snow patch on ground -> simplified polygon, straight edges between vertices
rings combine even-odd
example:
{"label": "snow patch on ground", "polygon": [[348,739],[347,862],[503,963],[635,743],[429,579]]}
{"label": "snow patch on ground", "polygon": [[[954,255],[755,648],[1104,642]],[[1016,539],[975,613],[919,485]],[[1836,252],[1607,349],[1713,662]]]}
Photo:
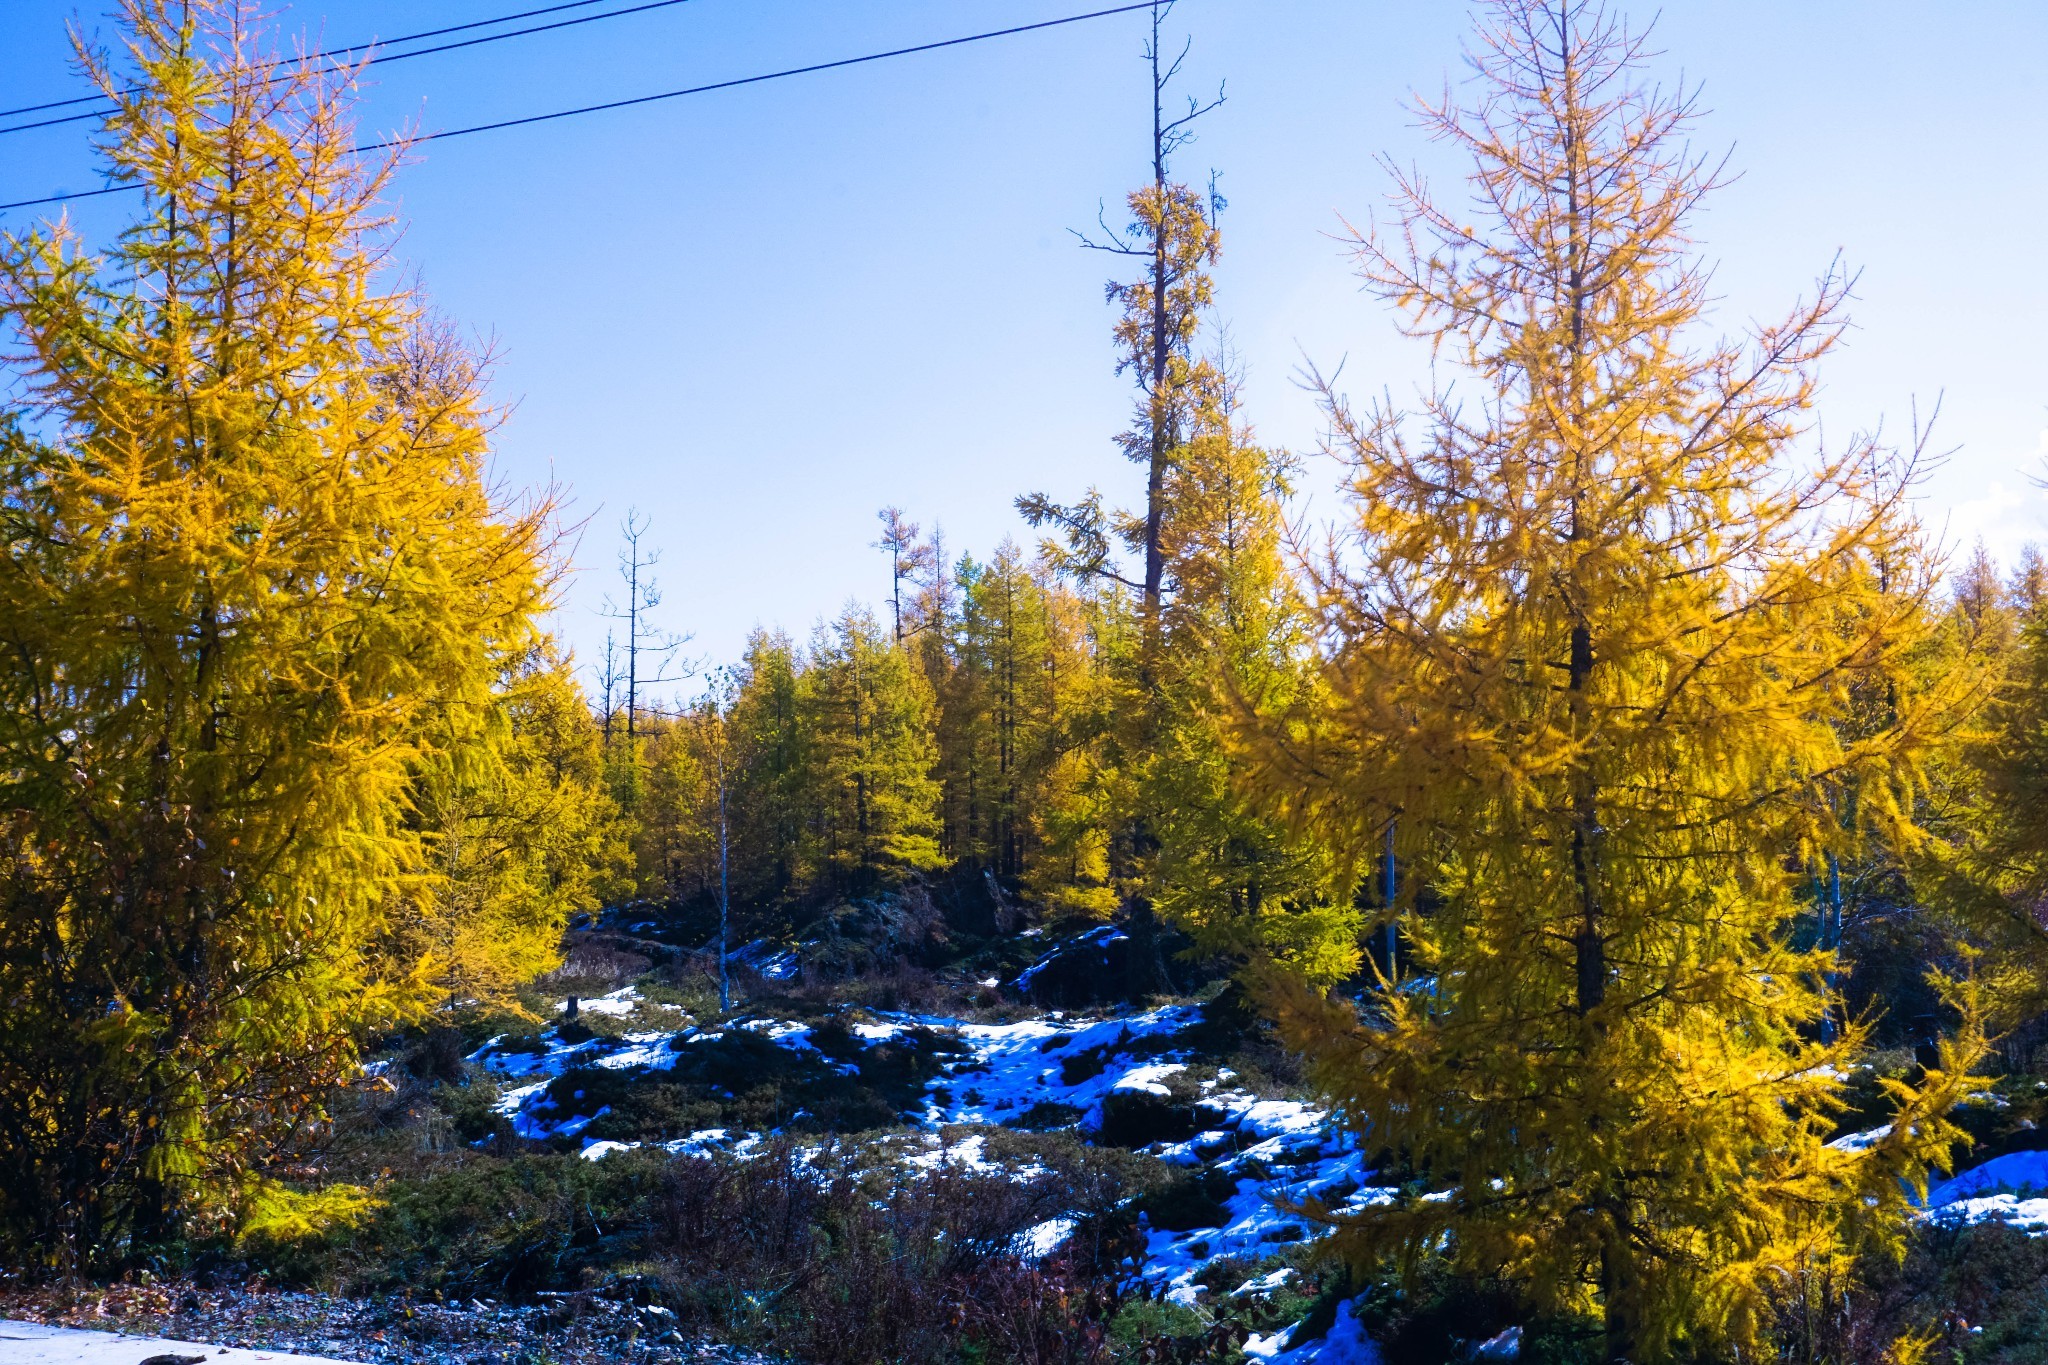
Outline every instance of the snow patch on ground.
{"label": "snow patch on ground", "polygon": [[[951,1034],[967,1047],[966,1055],[949,1065],[947,1075],[928,1083],[929,1098],[923,1117],[924,1124],[996,1124],[1029,1111],[1035,1103],[1056,1103],[1075,1107],[1092,1123],[1099,1119],[1101,1101],[1128,1078],[1141,1087],[1185,1068],[1159,1060],[1116,1063],[1116,1054],[1136,1043],[1182,1032],[1200,1020],[1198,1008],[1174,1005],[1132,1015],[1092,1020],[1071,1020],[1059,1013],[1006,1024],[973,1024],[935,1017],[917,1017],[907,1022]],[[1098,1049],[1105,1068],[1068,1083],[1066,1059]]]}
{"label": "snow patch on ground", "polygon": [[1966,1170],[1929,1190],[1926,1216],[1933,1221],[1949,1225],[2001,1221],[2028,1232],[2048,1232],[2048,1177],[2048,1151],[2022,1151],[2007,1154]]}
{"label": "snow patch on ground", "polygon": [[1018,1236],[1013,1246],[1015,1254],[1029,1260],[1041,1260],[1058,1250],[1074,1232],[1078,1221],[1071,1217],[1061,1216],[1039,1223]]}
{"label": "snow patch on ground", "polygon": [[2008,1193],[1957,1200],[1930,1210],[1929,1217],[1938,1222],[1960,1224],[2001,1221],[2028,1232],[2048,1231],[2048,1198],[2024,1198]]}
{"label": "snow patch on ground", "polygon": [[2022,1151],[2007,1154],[1965,1171],[1931,1189],[1927,1200],[1929,1207],[1938,1208],[1954,1204],[1965,1199],[1991,1193],[2048,1193],[2048,1151]]}
{"label": "snow patch on ground", "polygon": [[[644,1003],[636,988],[629,985],[600,997],[582,998],[578,999],[578,1012],[614,1017],[628,1017],[635,1013]],[[568,1002],[566,998],[555,1005],[556,1013],[567,1013]]]}
{"label": "snow patch on ground", "polygon": [[[872,1015],[847,1030],[869,1047],[925,1029],[949,1039],[960,1051],[941,1054],[941,1074],[926,1085],[922,1107],[904,1117],[917,1130],[888,1141],[906,1173],[958,1168],[1028,1180],[1045,1175],[1044,1167],[1010,1165],[989,1158],[985,1134],[952,1132],[956,1126],[997,1125],[1031,1114],[1077,1122],[1084,1132],[1101,1124],[1104,1101],[1116,1094],[1165,1098],[1195,1094],[1207,1128],[1187,1141],[1148,1148],[1160,1160],[1221,1175],[1231,1185],[1216,1226],[1179,1231],[1146,1227],[1146,1253],[1134,1273],[1151,1291],[1187,1304],[1207,1296],[1197,1277],[1216,1257],[1266,1258],[1328,1230],[1297,1208],[1312,1200],[1339,1212],[1392,1201],[1397,1191],[1376,1185],[1354,1138],[1335,1129],[1327,1112],[1311,1103],[1253,1095],[1226,1069],[1195,1086],[1186,1078],[1193,1056],[1176,1037],[1202,1020],[1199,1007],[1178,1005],[1107,1017],[1047,1015],[997,1025],[918,1015]],[[737,1028],[852,1073],[857,1064],[822,1057],[809,1024],[757,1016],[731,1021],[721,1030],[654,1030],[568,1043],[552,1030],[537,1041],[490,1040],[469,1059],[505,1085],[497,1106],[522,1138],[574,1137],[599,1116],[562,1113],[547,1092],[552,1081],[578,1066],[649,1075],[675,1066],[679,1048],[714,1041]],[[1275,1365],[1376,1365],[1378,1356],[1346,1304],[1327,1336],[1289,1348],[1289,1329],[1247,1344],[1248,1356]],[[770,1135],[713,1128],[658,1144],[665,1153],[748,1159]],[[1016,1253],[1035,1260],[1050,1255],[1074,1232],[1074,1218],[1051,1218],[1019,1235]],[[617,992],[582,1005],[623,1018],[643,1004],[628,992]],[[578,1153],[593,1162],[644,1144],[592,1139]],[[1272,1293],[1292,1273],[1284,1269],[1247,1281],[1235,1293]]]}
{"label": "snow patch on ground", "polygon": [[1268,1336],[1253,1336],[1244,1343],[1243,1350],[1247,1358],[1273,1365],[1381,1365],[1382,1356],[1355,1315],[1352,1302],[1346,1301],[1338,1306],[1335,1320],[1327,1335],[1288,1349],[1288,1341],[1294,1330],[1292,1324]]}

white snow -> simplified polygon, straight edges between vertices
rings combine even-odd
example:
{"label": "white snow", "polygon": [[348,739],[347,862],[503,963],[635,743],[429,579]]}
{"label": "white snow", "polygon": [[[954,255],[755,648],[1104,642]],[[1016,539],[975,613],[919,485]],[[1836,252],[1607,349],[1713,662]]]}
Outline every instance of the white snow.
{"label": "white snow", "polygon": [[1111,1088],[1115,1091],[1140,1091],[1161,1097],[1169,1097],[1172,1092],[1162,1081],[1169,1076],[1185,1071],[1185,1065],[1180,1063],[1166,1063],[1140,1066],[1127,1071],[1120,1075]]}
{"label": "white snow", "polygon": [[953,1033],[970,1049],[967,1057],[949,1067],[950,1074],[927,1085],[931,1095],[923,1118],[928,1127],[944,1123],[997,1123],[1022,1113],[1041,1101],[1070,1105],[1085,1114],[1084,1124],[1099,1118],[1101,1100],[1128,1076],[1138,1076],[1138,1085],[1152,1082],[1161,1073],[1159,1062],[1117,1065],[1112,1054],[1104,1070],[1069,1084],[1064,1080],[1064,1059],[1098,1048],[1109,1054],[1156,1035],[1178,1033],[1199,1019],[1194,1007],[1174,1006],[1123,1017],[1070,1021],[1057,1014],[1006,1024],[962,1024],[948,1019],[918,1018],[915,1023]]}
{"label": "white snow", "polygon": [[1078,1224],[1073,1217],[1059,1216],[1037,1224],[1018,1235],[1013,1244],[1014,1254],[1029,1260],[1041,1260],[1050,1255],[1066,1242]]}
{"label": "white snow", "polygon": [[1003,1168],[986,1160],[984,1155],[986,1140],[984,1135],[977,1133],[968,1136],[950,1147],[939,1146],[935,1137],[932,1149],[907,1157],[907,1164],[915,1168],[928,1171],[947,1165],[962,1166],[980,1173],[994,1172]]}
{"label": "white snow", "polygon": [[1886,1124],[1874,1128],[1847,1135],[1833,1140],[1826,1144],[1829,1148],[1852,1153],[1865,1151],[1890,1134],[1892,1125]]}
{"label": "white snow", "polygon": [[1929,1218],[1942,1223],[1974,1223],[1992,1221],[2006,1222],[2024,1231],[2048,1230],[2048,1198],[2022,1198],[2009,1192],[1978,1197],[1959,1199],[1930,1210]]}
{"label": "white snow", "polygon": [[1274,1365],[1380,1365],[1381,1356],[1355,1315],[1351,1300],[1338,1305],[1335,1321],[1327,1335],[1290,1349],[1284,1349],[1293,1330],[1291,1324],[1268,1336],[1253,1336],[1244,1343],[1246,1357]]}
{"label": "white snow", "polygon": [[1941,1208],[1975,1196],[1993,1193],[2048,1193],[2048,1151],[2021,1151],[2007,1154],[1965,1171],[1930,1189],[1927,1203],[1930,1208]]}
{"label": "white snow", "polygon": [[1299,1273],[1293,1267],[1282,1267],[1264,1275],[1248,1280],[1229,1293],[1232,1298],[1256,1294],[1269,1294],[1283,1287]]}
{"label": "white snow", "polygon": [[[585,1012],[612,1017],[626,1017],[632,1015],[643,1002],[636,988],[628,985],[603,996],[579,999],[578,1004],[579,1013]],[[568,1003],[566,999],[555,1005],[556,1013],[566,1013]]]}

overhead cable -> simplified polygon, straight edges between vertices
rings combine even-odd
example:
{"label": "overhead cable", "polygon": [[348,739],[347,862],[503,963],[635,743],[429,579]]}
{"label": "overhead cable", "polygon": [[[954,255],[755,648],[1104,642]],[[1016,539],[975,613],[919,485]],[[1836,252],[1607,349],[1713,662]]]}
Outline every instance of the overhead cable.
{"label": "overhead cable", "polygon": [[[626,8],[403,52],[371,55],[359,65],[387,65],[411,58],[436,54],[679,5],[691,0],[647,0],[643,3]],[[104,118],[115,111],[111,108],[104,108],[0,128],[0,135]],[[375,44],[366,44],[356,48],[338,49],[304,58],[303,62],[310,63],[343,53],[369,49]],[[521,16],[506,16],[501,18],[457,27],[464,28],[508,21]],[[281,66],[299,64],[294,60],[268,63],[255,69],[271,70]],[[271,77],[268,83],[278,83],[292,79],[295,72]],[[596,3],[600,0],[576,0],[577,5]],[[141,87],[130,87],[124,94],[134,93]],[[458,29],[443,29],[441,33],[452,32]],[[546,13],[551,10],[529,12]],[[337,63],[330,70],[343,64]]]}
{"label": "overhead cable", "polygon": [[551,112],[358,146],[355,151],[364,152],[534,124],[716,91],[795,76],[837,69],[1029,32],[1135,11],[1153,9],[1154,0],[1140,2],[1056,19],[870,54],[631,98]]}
{"label": "overhead cable", "polygon": [[[358,145],[351,151],[364,153],[528,125],[640,105],[960,46],[1152,8],[1155,0],[1142,1],[1054,19],[848,58],[568,109]],[[0,204],[0,212],[143,189],[143,185],[132,183]]]}

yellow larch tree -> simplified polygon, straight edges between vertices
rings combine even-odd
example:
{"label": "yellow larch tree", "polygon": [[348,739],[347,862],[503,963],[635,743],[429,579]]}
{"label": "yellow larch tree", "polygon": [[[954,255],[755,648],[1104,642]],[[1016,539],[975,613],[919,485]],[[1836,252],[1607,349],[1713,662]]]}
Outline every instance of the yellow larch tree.
{"label": "yellow larch tree", "polygon": [[[562,935],[572,916],[627,899],[634,890],[632,837],[637,827],[621,814],[606,778],[600,728],[568,660],[545,640],[500,685],[482,742],[436,743],[415,779],[410,800],[426,839],[429,876],[396,922],[399,957],[431,964],[436,985],[455,1003],[519,1009],[515,988],[560,965]],[[651,783],[670,776],[650,762]]]}
{"label": "yellow larch tree", "polygon": [[1815,860],[1873,835],[1910,848],[1919,762],[1982,689],[1968,658],[1933,673],[1912,663],[1936,621],[1935,574],[1909,510],[1910,462],[1866,440],[1832,452],[1806,444],[1818,362],[1840,334],[1847,283],[1833,273],[1784,321],[1732,342],[1703,335],[1710,297],[1687,224],[1718,176],[1686,146],[1690,99],[1647,84],[1642,37],[1595,0],[1491,0],[1477,34],[1472,101],[1423,104],[1428,130],[1472,159],[1468,199],[1448,201],[1394,167],[1399,226],[1356,237],[1360,275],[1460,376],[1418,414],[1352,409],[1326,388],[1335,452],[1348,462],[1349,530],[1314,567],[1328,656],[1319,688],[1288,724],[1244,722],[1244,760],[1271,801],[1366,867],[1395,828],[1408,981],[1382,980],[1361,1008],[1277,977],[1282,1024],[1347,1123],[1412,1177],[1397,1199],[1337,1214],[1339,1245],[1364,1262],[1433,1258],[1519,1284],[1536,1304],[1603,1318],[1607,1359],[1653,1362],[1755,1341],[1773,1287],[1870,1241],[1895,1244],[1913,1188],[1959,1137],[1942,1115],[1967,1089],[1982,1035],[1969,1023],[1922,1085],[1893,1091],[1900,1115],[1884,1135],[1851,1150],[1828,1145],[1836,1099],[1865,1031],[1827,1028],[1830,959],[1789,939]]}
{"label": "yellow larch tree", "polygon": [[419,306],[383,283],[388,223],[378,205],[395,161],[355,153],[346,73],[272,62],[243,0],[120,0],[121,52],[81,54],[112,111],[100,142],[113,180],[139,190],[137,222],[97,254],[64,225],[7,239],[0,253],[0,300],[19,383],[0,470],[0,1070],[0,1232],[9,1265],[107,1263],[251,1204],[273,1145],[317,1114],[320,1089],[351,1072],[359,1030],[398,1022],[432,1002],[447,965],[421,953],[405,917],[434,886],[433,835],[412,804],[421,774],[492,738],[500,685],[531,654],[547,581],[544,505],[505,507],[485,482],[489,419],[475,384],[413,385]]}

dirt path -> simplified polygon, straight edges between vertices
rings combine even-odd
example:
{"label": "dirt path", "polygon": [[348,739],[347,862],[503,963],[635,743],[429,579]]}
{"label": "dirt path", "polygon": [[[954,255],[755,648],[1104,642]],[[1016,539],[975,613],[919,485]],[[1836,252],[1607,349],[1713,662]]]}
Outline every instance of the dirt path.
{"label": "dirt path", "polygon": [[[251,1287],[202,1287],[174,1280],[143,1285],[61,1286],[0,1291],[0,1365],[141,1365],[153,1355],[195,1355],[203,1351],[207,1365],[288,1365],[294,1362],[349,1362],[355,1365],[617,1365],[767,1365],[768,1358],[750,1351],[686,1337],[666,1309],[612,1301],[593,1294],[551,1295],[536,1303],[515,1305],[483,1300],[443,1302],[405,1298],[362,1298]],[[114,1354],[62,1354],[55,1343],[73,1340],[112,1350]],[[56,1329],[73,1329],[75,1337],[54,1336]],[[221,1344],[189,1345],[196,1339]]]}
{"label": "dirt path", "polygon": [[236,1365],[267,1361],[273,1365],[335,1365],[329,1358],[220,1346],[0,1319],[0,1365],[199,1365],[203,1362]]}

